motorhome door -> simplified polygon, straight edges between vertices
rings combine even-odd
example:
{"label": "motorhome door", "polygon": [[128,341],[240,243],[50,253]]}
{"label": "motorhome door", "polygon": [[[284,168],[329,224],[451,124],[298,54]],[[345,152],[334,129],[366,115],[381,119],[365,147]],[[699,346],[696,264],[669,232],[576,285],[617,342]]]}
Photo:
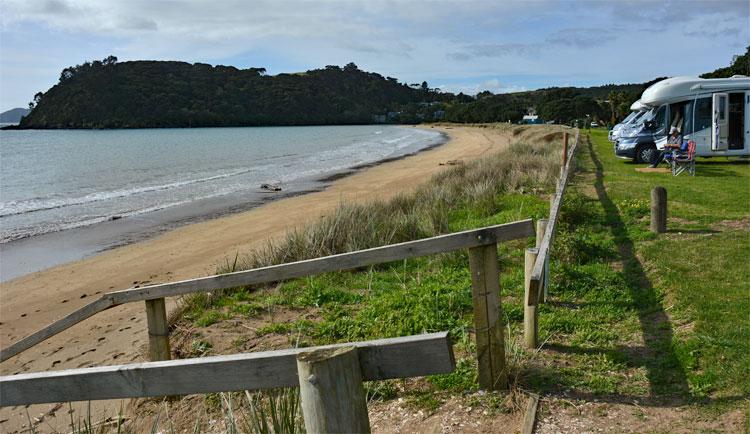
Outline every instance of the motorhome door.
{"label": "motorhome door", "polygon": [[728,122],[729,98],[727,93],[715,93],[713,96],[713,104],[712,143],[711,148],[713,151],[728,150],[728,137],[729,133]]}

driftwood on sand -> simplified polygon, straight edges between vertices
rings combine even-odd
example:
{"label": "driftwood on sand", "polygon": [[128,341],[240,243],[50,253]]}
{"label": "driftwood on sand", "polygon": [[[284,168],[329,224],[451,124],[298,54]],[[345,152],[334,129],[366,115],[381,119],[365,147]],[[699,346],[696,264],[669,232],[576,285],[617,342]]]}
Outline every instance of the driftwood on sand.
{"label": "driftwood on sand", "polygon": [[277,191],[281,191],[282,189],[279,185],[264,183],[262,184],[261,184],[260,188],[264,190],[276,192]]}

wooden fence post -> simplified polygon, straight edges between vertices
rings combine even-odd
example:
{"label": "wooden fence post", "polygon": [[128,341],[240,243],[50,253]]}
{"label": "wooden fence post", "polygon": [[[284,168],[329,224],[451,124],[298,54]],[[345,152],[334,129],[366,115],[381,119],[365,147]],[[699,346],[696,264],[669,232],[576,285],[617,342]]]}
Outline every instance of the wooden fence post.
{"label": "wooden fence post", "polygon": [[537,348],[538,332],[538,319],[537,306],[538,302],[533,305],[529,303],[529,299],[536,298],[534,294],[528,294],[531,290],[531,275],[539,252],[538,248],[527,248],[525,252],[525,261],[524,284],[525,293],[524,298],[524,339],[526,348],[531,349]]}
{"label": "wooden fence post", "polygon": [[357,348],[353,346],[323,349],[297,354],[297,366],[300,389],[301,404],[306,431],[310,433],[369,433],[370,429],[366,398],[362,382],[362,377]]}
{"label": "wooden fence post", "polygon": [[560,170],[564,170],[568,160],[568,143],[569,137],[568,132],[563,132],[563,138],[562,159],[562,169]]}
{"label": "wooden fence post", "polygon": [[479,387],[486,390],[501,390],[507,388],[507,377],[505,361],[504,334],[504,328],[500,320],[501,313],[497,243],[469,249],[469,262],[472,279],[472,295],[475,324],[475,330],[478,364]]}
{"label": "wooden fence post", "polygon": [[657,186],[652,189],[651,194],[651,215],[650,230],[655,233],[665,233],[667,225],[667,190],[663,187]]}
{"label": "wooden fence post", "polygon": [[[536,232],[536,248],[540,248],[544,234],[546,230],[549,220],[547,219],[540,219],[537,221]],[[549,268],[549,254],[545,262],[545,266],[542,283],[544,290],[542,301],[546,302],[548,294]]]}
{"label": "wooden fence post", "polygon": [[165,301],[164,297],[145,301],[147,313],[147,317],[149,344],[149,361],[156,361],[169,360],[170,356],[169,333]]}

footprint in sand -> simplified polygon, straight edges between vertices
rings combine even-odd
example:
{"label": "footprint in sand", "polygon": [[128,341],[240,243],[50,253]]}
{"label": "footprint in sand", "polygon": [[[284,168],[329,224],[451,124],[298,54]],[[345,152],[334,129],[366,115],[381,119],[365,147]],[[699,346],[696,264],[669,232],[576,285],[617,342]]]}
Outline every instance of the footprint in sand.
{"label": "footprint in sand", "polygon": [[105,337],[101,337],[96,341],[101,342],[103,341],[107,338]]}
{"label": "footprint in sand", "polygon": [[83,368],[81,367],[91,366],[92,364],[92,362],[90,361],[85,361],[78,365],[77,368]]}
{"label": "footprint in sand", "polygon": [[21,316],[22,318],[28,316],[26,315],[28,314],[25,313],[21,314]]}
{"label": "footprint in sand", "polygon": [[59,360],[55,360],[57,361],[53,361],[52,366],[53,367],[57,366],[56,365],[61,363],[61,361]]}
{"label": "footprint in sand", "polygon": [[117,359],[121,356],[125,355],[127,353],[119,352],[121,353],[117,353],[112,356],[112,359]]}
{"label": "footprint in sand", "polygon": [[87,297],[87,294],[83,294],[78,298],[82,299]]}
{"label": "footprint in sand", "polygon": [[124,331],[132,328],[131,326],[127,326],[127,327],[122,328],[118,330],[118,332],[122,332]]}
{"label": "footprint in sand", "polygon": [[61,303],[66,303],[70,300],[67,299],[63,299]]}

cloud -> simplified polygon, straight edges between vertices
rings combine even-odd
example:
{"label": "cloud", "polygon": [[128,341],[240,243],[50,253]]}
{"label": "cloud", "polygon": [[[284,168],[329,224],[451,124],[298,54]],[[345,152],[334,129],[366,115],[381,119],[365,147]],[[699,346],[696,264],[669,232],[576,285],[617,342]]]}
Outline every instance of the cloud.
{"label": "cloud", "polygon": [[477,44],[464,46],[462,51],[446,53],[447,58],[451,60],[466,61],[474,58],[483,57],[487,58],[513,56],[531,56],[538,55],[542,47],[538,44],[507,43],[509,44]]}
{"label": "cloud", "polygon": [[550,44],[566,46],[571,46],[579,48],[587,48],[596,46],[600,46],[612,41],[617,37],[614,30],[590,28],[568,28],[559,30],[546,37],[546,42]]}
{"label": "cloud", "polygon": [[495,94],[504,93],[521,92],[529,89],[523,86],[504,84],[500,79],[494,78],[477,83],[468,83],[444,84],[437,87],[444,91],[447,91],[455,93],[463,93],[469,95],[475,95],[484,91],[489,91]]}

